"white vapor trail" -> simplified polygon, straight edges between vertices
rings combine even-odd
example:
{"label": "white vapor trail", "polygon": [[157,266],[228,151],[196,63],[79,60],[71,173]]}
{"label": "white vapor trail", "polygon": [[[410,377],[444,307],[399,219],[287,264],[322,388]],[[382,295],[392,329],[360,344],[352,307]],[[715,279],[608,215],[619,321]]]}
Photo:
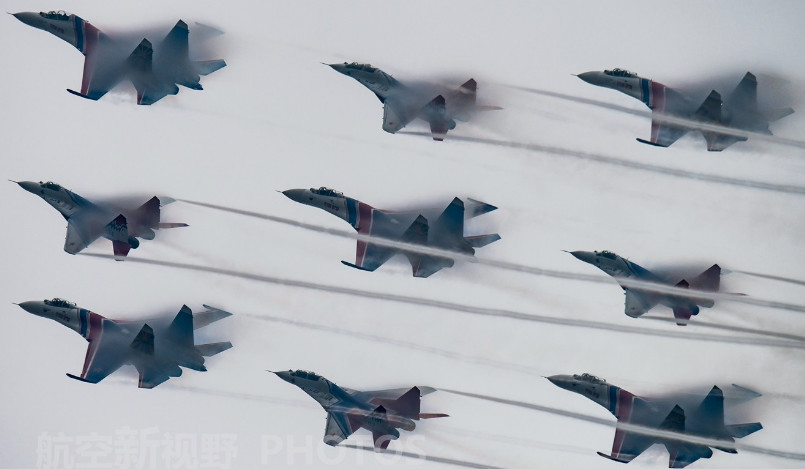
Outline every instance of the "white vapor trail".
{"label": "white vapor trail", "polygon": [[[508,310],[479,307],[423,298],[383,293],[304,281],[270,276],[194,264],[139,258],[129,258],[127,262],[153,265],[209,273],[250,280],[259,282],[361,297],[443,309],[490,317],[501,317],[539,323],[561,325],[644,335],[692,340],[800,349],[805,349],[805,343],[795,341],[746,337],[734,337],[722,335],[662,330],[577,319],[572,319],[530,314]],[[83,256],[106,259],[113,259],[114,255],[91,253],[80,253]]]}
{"label": "white vapor trail", "polygon": [[670,114],[643,110],[638,110],[597,100],[545,90],[505,84],[501,86],[526,92],[594,106],[648,118],[692,130],[697,130],[765,141],[776,144],[801,148],[805,148],[805,141],[786,138],[777,136],[709,123],[697,120],[675,116]]}
{"label": "white vapor trail", "polygon": [[[381,237],[326,227],[277,216],[202,202],[176,199],[185,203],[279,223],[308,230],[371,243],[410,252],[480,264],[502,269],[535,275],[598,283],[610,283],[613,281],[608,277],[598,275],[582,274],[523,265],[509,262],[483,258],[443,249]],[[652,282],[618,277],[617,282],[626,287],[684,297],[736,302],[797,312],[805,312],[805,306],[727,293],[722,293],[684,288]]]}
{"label": "white vapor trail", "polygon": [[491,396],[446,389],[439,389],[446,392],[499,403],[553,414],[572,418],[606,426],[615,427],[629,432],[658,438],[714,447],[758,453],[781,458],[797,460],[805,460],[805,454],[772,449],[725,440],[704,437],[688,434],[664,430],[656,428],[622,422],[616,422],[606,419],[547,406],[518,401]]}

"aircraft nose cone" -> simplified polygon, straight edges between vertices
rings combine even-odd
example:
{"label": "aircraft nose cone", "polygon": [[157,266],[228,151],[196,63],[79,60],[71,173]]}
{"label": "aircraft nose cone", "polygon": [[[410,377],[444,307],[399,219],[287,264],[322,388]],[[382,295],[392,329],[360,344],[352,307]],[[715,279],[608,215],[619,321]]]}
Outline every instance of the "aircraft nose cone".
{"label": "aircraft nose cone", "polygon": [[591,252],[581,251],[574,251],[569,253],[581,261],[583,261],[589,263],[593,263],[595,259],[595,254]]}
{"label": "aircraft nose cone", "polygon": [[344,64],[343,64],[337,63],[339,64],[324,64],[327,65],[336,71],[340,73],[345,73],[345,69],[346,71]]}
{"label": "aircraft nose cone", "polygon": [[42,25],[42,20],[40,16],[36,13],[30,12],[20,12],[11,14],[16,17],[20,21],[27,25],[41,29]]}
{"label": "aircraft nose cone", "polygon": [[586,82],[594,85],[601,86],[602,81],[601,78],[601,72],[593,71],[589,71],[591,72],[586,72],[576,75],[581,79]]}
{"label": "aircraft nose cone", "polygon": [[28,312],[32,314],[39,315],[39,316],[43,315],[43,306],[42,302],[36,301],[27,301],[18,304],[21,308]]}
{"label": "aircraft nose cone", "polygon": [[40,189],[40,185],[38,183],[27,181],[23,181],[21,182],[17,182],[18,185],[27,191],[32,192],[30,193],[38,194]]}
{"label": "aircraft nose cone", "polygon": [[291,189],[282,192],[285,196],[297,202],[304,203],[304,200],[303,200],[306,190],[302,189]]}
{"label": "aircraft nose cone", "polygon": [[279,371],[277,372],[272,372],[276,375],[282,379],[287,382],[292,382],[292,378],[290,372],[291,371]]}
{"label": "aircraft nose cone", "polygon": [[553,376],[546,377],[550,382],[559,387],[567,390],[570,385],[572,378],[567,375],[555,375]]}

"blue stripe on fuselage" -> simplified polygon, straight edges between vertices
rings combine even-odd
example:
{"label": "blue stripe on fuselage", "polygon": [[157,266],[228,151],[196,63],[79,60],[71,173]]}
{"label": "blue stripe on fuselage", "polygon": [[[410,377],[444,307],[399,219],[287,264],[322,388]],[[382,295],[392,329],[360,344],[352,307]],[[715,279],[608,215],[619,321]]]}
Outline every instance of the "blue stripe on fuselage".
{"label": "blue stripe on fuselage", "polygon": [[80,52],[84,53],[84,36],[82,20],[80,17],[76,16],[74,18],[75,25],[76,43],[76,47]]}
{"label": "blue stripe on fuselage", "polygon": [[87,337],[88,317],[88,311],[84,309],[79,309],[79,315],[80,333],[83,337]]}
{"label": "blue stripe on fuselage", "polygon": [[645,104],[650,107],[650,93],[649,80],[644,78],[640,78],[642,94],[642,99]]}
{"label": "blue stripe on fuselage", "polygon": [[357,205],[358,205],[356,199],[346,198],[346,203],[348,214],[348,221],[351,225],[357,229],[357,216],[358,212]]}
{"label": "blue stripe on fuselage", "polygon": [[617,392],[618,388],[615,386],[610,386],[609,391],[609,407],[610,412],[614,415],[616,415],[617,396]]}

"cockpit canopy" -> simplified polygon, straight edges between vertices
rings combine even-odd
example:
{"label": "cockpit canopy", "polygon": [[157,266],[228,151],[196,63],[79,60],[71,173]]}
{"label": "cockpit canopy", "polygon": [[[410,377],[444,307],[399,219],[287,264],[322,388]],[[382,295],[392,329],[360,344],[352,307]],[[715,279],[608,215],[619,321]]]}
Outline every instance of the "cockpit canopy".
{"label": "cockpit canopy", "polygon": [[60,185],[50,181],[44,183],[40,182],[44,188],[56,191],[62,190]]}
{"label": "cockpit canopy", "polygon": [[369,64],[363,64],[355,62],[349,63],[344,62],[345,67],[352,69],[372,72],[376,70],[377,69]]}
{"label": "cockpit canopy", "polygon": [[321,377],[320,376],[313,372],[306,371],[302,370],[298,370],[294,371],[291,371],[291,375],[298,378],[312,380],[317,380]]}
{"label": "cockpit canopy", "polygon": [[47,299],[43,301],[47,305],[57,307],[71,308],[75,308],[76,304],[60,298],[54,298],[49,300]]}
{"label": "cockpit canopy", "polygon": [[339,198],[343,197],[343,193],[337,191],[323,186],[317,189],[313,188],[309,189],[314,194],[333,197],[337,197]]}
{"label": "cockpit canopy", "polygon": [[605,384],[606,381],[588,373],[584,373],[580,375],[573,375],[574,379],[595,384]]}
{"label": "cockpit canopy", "polygon": [[69,15],[63,10],[58,11],[40,12],[39,15],[47,19],[52,19],[56,20],[65,21],[69,19]]}
{"label": "cockpit canopy", "polygon": [[602,257],[613,260],[615,260],[619,257],[617,255],[609,251],[603,250],[605,251],[596,251],[596,254],[601,256]]}
{"label": "cockpit canopy", "polygon": [[622,69],[618,68],[615,68],[611,70],[605,70],[604,73],[611,76],[622,77],[637,77],[637,74],[634,73],[627,70]]}

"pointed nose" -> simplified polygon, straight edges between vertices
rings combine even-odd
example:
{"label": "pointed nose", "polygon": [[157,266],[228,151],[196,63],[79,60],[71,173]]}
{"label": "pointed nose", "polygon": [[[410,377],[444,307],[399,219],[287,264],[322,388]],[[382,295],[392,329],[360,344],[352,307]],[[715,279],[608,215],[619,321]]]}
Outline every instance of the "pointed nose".
{"label": "pointed nose", "polygon": [[559,387],[564,389],[568,389],[572,381],[572,377],[568,375],[554,375],[552,376],[546,377],[550,382]]}
{"label": "pointed nose", "polygon": [[39,301],[27,301],[18,304],[21,308],[30,313],[35,315],[42,316],[44,313],[44,304]]}
{"label": "pointed nose", "polygon": [[20,12],[11,14],[16,17],[20,21],[30,26],[37,28],[42,29],[44,21],[42,19],[37,13],[29,12]]}
{"label": "pointed nose", "polygon": [[586,72],[576,75],[581,79],[586,82],[598,86],[602,86],[603,80],[602,72],[596,71],[589,71],[591,72]]}
{"label": "pointed nose", "polygon": [[336,71],[340,73],[345,73],[346,70],[345,65],[346,64],[342,64],[338,63],[340,64],[324,64],[330,67]]}
{"label": "pointed nose", "polygon": [[282,192],[285,196],[297,202],[301,203],[305,203],[304,196],[307,191],[304,189],[289,189],[291,190],[286,190]]}
{"label": "pointed nose", "polygon": [[16,182],[19,186],[29,192],[39,195],[40,189],[40,184],[34,182],[28,181],[23,181],[21,182]]}
{"label": "pointed nose", "polygon": [[282,379],[287,382],[292,383],[292,378],[290,370],[288,371],[277,371],[279,372],[270,371]]}
{"label": "pointed nose", "polygon": [[593,263],[595,259],[595,254],[591,252],[581,251],[574,251],[569,253],[581,261],[583,261],[589,263]]}

